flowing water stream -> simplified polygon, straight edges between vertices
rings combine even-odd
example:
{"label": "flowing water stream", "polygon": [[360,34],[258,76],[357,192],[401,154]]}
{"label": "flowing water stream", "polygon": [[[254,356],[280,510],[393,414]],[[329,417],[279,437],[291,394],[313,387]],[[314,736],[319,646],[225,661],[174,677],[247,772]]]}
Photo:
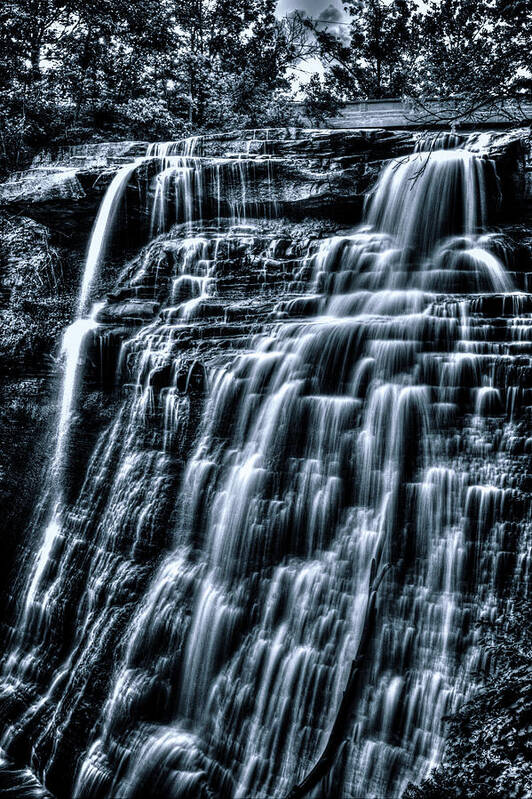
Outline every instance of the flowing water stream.
{"label": "flowing water stream", "polygon": [[[521,521],[510,459],[523,397],[518,369],[529,361],[532,320],[529,296],[515,289],[499,235],[489,232],[489,206],[499,196],[495,165],[455,136],[442,139],[386,166],[368,200],[362,225],[341,236],[288,241],[275,219],[275,159],[263,154],[202,157],[200,140],[150,145],[145,156],[121,168],[107,190],[95,223],[80,291],[79,318],[64,335],[65,371],[52,476],[33,534],[35,545],[21,571],[19,615],[4,658],[0,694],[6,717],[1,744],[11,762],[26,764],[44,785],[72,786],[77,799],[163,797],[283,797],[316,761],[335,717],[362,629],[372,568],[391,565],[382,584],[350,737],[343,744],[329,778],[314,796],[399,798],[409,781],[420,782],[442,758],[446,717],[480,686],[491,665],[482,644],[482,621],[497,619],[529,573],[530,526]],[[129,181],[146,166],[150,169],[149,214],[152,242],[123,270],[116,298],[87,309],[92,286],[111,239],[118,209]],[[69,467],[66,444],[82,393],[86,359],[99,361],[99,379],[122,387],[115,417],[97,439],[76,502],[66,502],[64,486]],[[245,262],[268,306],[263,322],[230,277]],[[258,201],[252,187],[258,178],[267,197]]]}

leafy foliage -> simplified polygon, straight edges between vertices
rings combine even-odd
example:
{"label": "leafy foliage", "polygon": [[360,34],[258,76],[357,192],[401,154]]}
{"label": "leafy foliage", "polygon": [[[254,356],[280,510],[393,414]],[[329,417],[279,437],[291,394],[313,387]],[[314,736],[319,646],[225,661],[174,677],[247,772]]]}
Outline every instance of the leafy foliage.
{"label": "leafy foliage", "polygon": [[5,0],[0,10],[0,172],[23,167],[39,147],[74,143],[96,137],[166,139],[175,138],[192,129],[240,125],[257,126],[279,122],[282,113],[286,125],[290,115],[284,95],[289,93],[288,69],[316,45],[308,41],[307,31],[293,21],[275,18],[275,0]]}
{"label": "leafy foliage", "polygon": [[412,28],[413,36],[412,46],[416,53],[413,74],[413,95],[419,99],[421,109],[425,98],[455,98],[454,108],[450,113],[451,120],[457,120],[478,109],[504,111],[509,117],[520,118],[520,100],[530,96],[532,78],[529,68],[531,42],[530,31],[530,14],[526,0],[430,0],[427,9],[414,15]]}
{"label": "leafy foliage", "polygon": [[314,73],[311,77],[306,87],[304,102],[303,104],[305,115],[311,122],[317,125],[324,124],[328,118],[334,115],[344,104],[336,86],[330,81],[322,80],[318,74]]}
{"label": "leafy foliage", "polygon": [[[423,110],[426,99],[454,100],[445,121],[452,122],[478,109],[512,108],[514,117],[520,118],[519,101],[531,96],[532,80],[530,69],[530,13],[528,0],[433,0],[420,4],[412,0],[345,0],[344,7],[350,19],[349,35],[338,35],[335,29],[316,21],[306,21],[319,45],[325,70],[322,86],[333,101],[407,96],[417,101],[418,110]],[[310,82],[308,94],[311,98],[316,95],[316,85]]]}
{"label": "leafy foliage", "polygon": [[531,82],[526,70],[530,53],[530,31],[528,27],[526,0],[430,0],[426,12],[415,14],[413,29],[418,72],[423,71],[423,82],[419,81],[421,90],[427,95],[449,97],[469,95],[477,95],[485,100],[513,97],[530,88]]}

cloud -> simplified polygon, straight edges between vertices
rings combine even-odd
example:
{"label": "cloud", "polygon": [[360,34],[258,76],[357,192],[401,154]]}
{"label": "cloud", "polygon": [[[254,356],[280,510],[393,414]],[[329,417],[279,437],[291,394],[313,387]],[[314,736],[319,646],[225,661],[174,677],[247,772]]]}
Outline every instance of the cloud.
{"label": "cloud", "polygon": [[319,24],[321,29],[337,37],[341,41],[344,46],[349,46],[350,38],[349,31],[348,18],[344,12],[336,6],[331,3],[329,6],[322,10],[316,20]]}
{"label": "cloud", "polygon": [[345,16],[340,9],[336,7],[332,4],[331,4],[321,12],[318,17],[319,22],[331,23],[335,23],[344,22]]}
{"label": "cloud", "polygon": [[291,18],[298,17],[302,19],[309,18],[309,16],[306,10],[302,8],[296,8],[286,14],[287,18]]}

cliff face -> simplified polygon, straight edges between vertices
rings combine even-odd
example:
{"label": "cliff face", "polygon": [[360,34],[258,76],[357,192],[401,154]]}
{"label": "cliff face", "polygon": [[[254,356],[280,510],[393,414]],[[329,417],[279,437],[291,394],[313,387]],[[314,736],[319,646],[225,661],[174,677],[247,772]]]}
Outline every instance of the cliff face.
{"label": "cliff face", "polygon": [[[148,507],[149,525],[140,517],[121,525],[121,538],[101,546],[119,557],[131,544],[136,568],[112,601],[118,609],[91,664],[91,677],[66,686],[60,700],[50,693],[42,710],[25,725],[18,725],[22,707],[32,707],[75,635],[72,609],[85,602],[77,572],[92,570],[78,551],[65,557],[64,608],[52,622],[50,662],[1,703],[6,722],[16,728],[8,757],[18,768],[27,765],[34,745],[43,759],[51,757],[45,784],[60,797],[70,796],[82,753],[108,699],[114,651],[163,556],[172,547],[171,530],[180,511],[173,503],[198,436],[213,373],[250,349],[255,336],[278,336],[278,324],[293,324],[324,311],[320,291],[308,291],[322,238],[348,233],[361,222],[365,198],[373,189],[385,162],[411,153],[420,135],[409,132],[275,130],[265,135],[242,133],[212,136],[202,142],[203,175],[201,208],[194,208],[194,218],[153,229],[157,190],[151,163],[142,163],[128,181],[109,250],[92,287],[92,298],[103,301],[96,314],[98,332],[87,336],[82,354],[83,375],[68,442],[65,503],[75,516],[92,502],[95,508],[82,547],[89,547],[103,517],[110,530],[120,509],[108,510],[108,494],[121,488],[115,472],[97,472],[94,453],[102,430],[112,431],[126,399],[140,392],[139,352],[151,352],[178,317],[187,321],[169,340],[167,362],[147,365],[151,403],[123,434],[136,436],[135,453],[171,452],[171,463],[159,466],[155,457],[138,469],[139,507]],[[54,448],[61,372],[60,345],[63,332],[74,319],[89,232],[104,194],[120,167],[145,153],[147,144],[132,142],[71,149],[53,161],[43,157],[29,170],[0,187],[0,498],[3,526],[1,617],[6,642],[16,621],[24,578],[18,566],[37,544],[28,532]],[[469,460],[480,475],[481,446],[471,443],[475,437],[502,439],[498,403],[513,405],[514,443],[502,446],[508,480],[500,485],[513,490],[511,505],[501,510],[505,541],[500,545],[510,561],[515,555],[515,526],[524,517],[528,491],[525,462],[530,452],[530,365],[525,332],[516,346],[512,344],[511,324],[527,327],[531,311],[532,256],[530,142],[528,131],[468,135],[468,150],[493,160],[498,178],[487,188],[489,229],[497,233],[493,243],[519,296],[468,285],[459,298],[473,318],[471,341],[485,341],[493,392],[481,391],[467,374],[457,403],[466,415],[472,413],[470,393],[488,421],[480,433],[468,431],[463,446],[449,435],[449,458]],[[102,796],[111,791],[123,743],[122,730],[107,733],[114,743],[105,755],[98,753]],[[172,692],[172,671],[167,671],[158,686],[145,693],[131,715],[152,719],[152,705],[159,707],[164,691]],[[449,297],[438,295],[436,316],[451,317],[456,292],[449,282]],[[47,737],[52,719],[67,730],[53,747]],[[331,384],[343,365],[339,354],[332,367],[320,365]],[[83,492],[87,474],[102,485],[89,497]],[[193,549],[203,547],[200,526],[192,531]],[[217,756],[225,768],[229,755],[220,741]],[[432,387],[435,378],[424,360],[425,382]],[[58,700],[69,709],[59,719],[54,715]],[[189,275],[184,266],[194,258],[198,272]],[[271,568],[281,556],[275,550],[267,554]],[[431,351],[449,345],[446,337],[435,341]],[[182,605],[192,614],[192,598],[185,594]],[[223,190],[217,189],[222,159],[224,163]],[[228,435],[224,420],[213,437]],[[288,551],[303,555],[298,544],[291,541]],[[509,384],[516,387],[513,400],[504,392]],[[136,670],[148,669],[139,653]],[[501,460],[490,451],[494,468],[498,470]],[[406,348],[396,357],[408,363]]]}
{"label": "cliff face", "polygon": [[[46,465],[53,440],[60,366],[58,362],[62,333],[73,319],[89,234],[103,195],[119,167],[144,153],[147,145],[137,142],[77,146],[68,151],[37,158],[29,172],[18,173],[0,187],[0,348],[2,392],[0,438],[2,445],[1,487],[2,505],[5,510],[4,555],[2,565],[2,585],[6,585],[17,545],[22,537],[35,501],[35,488]],[[265,146],[260,139],[248,143],[247,134],[213,136],[204,144],[206,156],[237,153],[243,142],[251,154],[265,150],[277,159],[275,202],[284,204],[279,227],[288,245],[294,231],[296,239],[316,236],[356,224],[360,218],[365,192],[374,184],[383,160],[411,151],[413,136],[407,133],[343,131],[290,131],[272,131]],[[139,207],[139,189],[148,177],[140,173],[128,184],[124,209],[116,227],[113,249],[95,291],[95,296],[104,296],[114,284],[128,257],[133,258],[148,236],[148,206]],[[255,324],[259,324],[268,308],[257,308],[248,285],[239,292],[244,305],[248,299]],[[226,281],[250,282],[251,265],[236,262],[236,273],[227,274]],[[118,312],[115,305],[108,312],[116,321],[128,311],[123,306]],[[254,181],[253,188],[259,198],[264,189],[264,181]],[[142,310],[152,315],[156,307],[146,305]],[[243,336],[250,333],[242,321]],[[134,314],[141,312],[138,303]]]}

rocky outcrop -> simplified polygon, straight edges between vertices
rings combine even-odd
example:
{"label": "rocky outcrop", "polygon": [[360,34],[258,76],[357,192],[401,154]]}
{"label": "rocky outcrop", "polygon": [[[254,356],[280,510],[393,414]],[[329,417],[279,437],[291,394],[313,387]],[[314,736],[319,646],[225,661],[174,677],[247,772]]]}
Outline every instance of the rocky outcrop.
{"label": "rocky outcrop", "polygon": [[532,748],[531,744],[532,708],[532,634],[530,627],[530,599],[516,602],[507,619],[485,620],[482,633],[495,660],[496,667],[486,687],[449,719],[448,741],[444,760],[427,781],[418,787],[410,785],[403,799],[440,799],[444,796],[459,799],[519,799],[532,793]]}
{"label": "rocky outcrop", "polygon": [[[411,131],[369,130],[314,130],[293,128],[270,130],[265,137],[263,131],[244,131],[203,137],[195,152],[206,158],[206,169],[215,170],[220,159],[242,158],[243,151],[251,156],[255,195],[249,197],[250,207],[257,202],[274,204],[269,188],[274,178],[276,212],[299,218],[325,214],[341,222],[354,223],[360,215],[365,195],[375,182],[383,161],[410,153],[420,135]],[[9,208],[12,213],[23,213],[43,223],[55,226],[64,232],[87,231],[103,194],[119,166],[143,155],[148,145],[142,142],[112,143],[76,146],[56,154],[55,160],[49,155],[36,158],[30,170],[14,175],[0,187],[0,207]],[[485,152],[498,164],[504,191],[506,217],[515,219],[516,208],[531,201],[530,137],[524,130],[462,135],[470,149]],[[138,217],[143,209],[138,206],[138,193],[133,179],[129,196],[132,214]],[[137,173],[137,180],[150,177],[148,168]],[[426,138],[435,142],[438,134],[428,133]],[[240,168],[248,168],[244,159]],[[215,206],[215,198],[211,196],[211,206]],[[268,162],[259,160],[268,155]]]}
{"label": "rocky outcrop", "polygon": [[[0,578],[6,586],[16,546],[22,538],[35,500],[35,490],[46,467],[57,404],[57,368],[56,357],[62,334],[72,317],[83,250],[77,250],[70,240],[27,217],[2,213],[0,217],[0,497],[3,556],[0,568]],[[3,593],[0,599],[2,606],[6,598]]]}
{"label": "rocky outcrop", "polygon": [[[420,136],[426,147],[434,146],[436,134],[379,130],[314,130],[293,128],[250,132],[239,131],[204,137],[194,151],[205,158],[207,175],[223,160],[235,163],[234,170],[247,169],[250,189],[244,214],[251,215],[259,203],[261,215],[278,216],[279,241],[277,253],[271,257],[268,241],[256,232],[251,250],[244,245],[219,264],[216,280],[222,295],[200,301],[193,312],[197,325],[194,335],[206,342],[227,340],[226,348],[263,321],[276,302],[294,317],[307,311],[312,298],[291,299],[283,306],[281,290],[294,291],[299,259],[315,237],[353,226],[360,220],[364,200],[385,160],[410,153]],[[89,232],[102,196],[120,166],[146,153],[146,142],[113,142],[78,146],[36,158],[29,171],[14,175],[0,187],[0,372],[8,409],[12,401],[28,411],[19,416],[21,427],[4,426],[6,466],[3,474],[15,474],[9,463],[10,440],[35,440],[23,432],[44,401],[42,428],[46,428],[53,409],[48,394],[55,392],[56,363],[62,332],[72,318]],[[484,152],[496,160],[504,200],[493,222],[501,227],[500,248],[506,252],[517,287],[530,289],[530,232],[527,222],[530,206],[530,136],[526,130],[461,135],[471,149]],[[121,229],[95,287],[95,297],[111,291],[128,255],[132,257],[148,236],[148,203],[138,201],[151,175],[149,165],[144,165],[130,180],[125,199],[126,218],[121,218]],[[106,350],[115,352],[105,368],[110,371],[120,342],[134,328],[156,318],[161,298],[154,298],[148,283],[122,288],[109,299],[99,318],[107,325]],[[158,264],[172,264],[171,243],[161,244]],[[206,191],[206,212],[216,213],[218,198]],[[16,502],[15,479],[3,499],[9,505]],[[256,161],[239,163],[234,154],[245,152]],[[269,286],[265,297],[260,274]],[[24,457],[31,460],[31,447]]]}
{"label": "rocky outcrop", "polygon": [[[163,555],[170,546],[177,488],[197,436],[213,366],[228,364],[251,348],[253,339],[321,311],[323,295],[310,293],[313,259],[324,236],[350,229],[360,221],[364,201],[385,161],[412,151],[416,134],[385,131],[315,131],[297,129],[209,136],[196,145],[203,158],[203,219],[172,225],[148,244],[154,172],[147,161],[130,177],[119,227],[92,294],[103,303],[94,318],[99,327],[87,336],[83,375],[69,438],[67,504],[73,511],[100,432],[108,429],[109,458],[96,462],[95,488],[78,509],[87,520],[82,539],[77,537],[77,510],[72,513],[72,531],[62,556],[64,588],[49,630],[58,638],[36,681],[7,697],[1,708],[6,720],[15,722],[23,705],[32,708],[41,688],[60,665],[63,645],[74,637],[74,615],[93,572],[86,566],[94,550],[121,568],[132,550],[131,562],[110,588],[97,581],[90,587],[93,612],[109,605],[118,611],[87,651],[87,661],[61,695],[66,708],[46,782],[61,796],[69,796],[79,759],[108,694],[110,675],[106,665]],[[7,573],[16,546],[30,548],[22,535],[35,500],[35,489],[53,443],[49,436],[57,398],[56,363],[61,333],[73,318],[87,236],[104,190],[122,164],[146,152],[142,142],[86,147],[59,154],[57,161],[44,159],[0,188],[0,202],[4,209],[0,238],[2,305],[0,344],[2,363],[0,438],[3,444],[2,485],[7,545],[3,568]],[[458,297],[428,297],[435,331],[404,329],[393,342],[407,366],[419,349],[423,383],[434,395],[441,389],[439,353],[456,334],[461,312],[470,320],[463,333],[463,344],[481,357],[483,375],[492,375],[488,392],[459,360],[449,391],[465,415],[480,409],[481,427],[454,436],[453,401],[433,403],[448,437],[448,455],[457,465],[468,457],[482,479],[496,466],[497,420],[504,413],[519,415],[514,441],[500,444],[511,481],[500,516],[505,526],[504,557],[513,558],[512,519],[523,513],[526,416],[531,400],[526,388],[530,367],[521,354],[527,339],[529,299],[516,295],[463,293]],[[528,137],[521,131],[474,138],[468,143],[496,161],[502,199],[492,207],[490,249],[502,255],[517,289],[530,289],[530,233],[526,216]],[[150,720],[171,687],[171,664],[164,648],[167,631],[154,625],[153,637],[161,640],[162,686],[146,681],[133,713]],[[32,723],[41,735],[34,760],[49,757],[51,721],[57,709],[56,696],[47,692]],[[110,484],[121,456],[133,475],[120,500],[100,523]],[[22,766],[30,761],[33,730],[17,727],[10,755]],[[354,341],[339,337],[338,354],[331,354],[329,384],[344,367],[342,347]],[[113,730],[112,766],[121,756],[120,730]],[[230,414],[219,419],[212,439],[226,435]],[[101,755],[102,782],[110,786],[112,768]],[[223,192],[215,191],[219,165],[225,166]],[[306,411],[312,419],[312,402],[330,395],[315,396],[309,387]],[[191,597],[180,598],[179,613],[191,614]],[[162,353],[155,369],[150,361],[151,343]],[[123,403],[140,395],[146,386],[146,403]],[[468,534],[476,536],[473,500]],[[194,530],[191,548],[201,548],[200,531]],[[212,219],[234,213],[232,226]],[[13,610],[15,591],[3,599]],[[137,671],[148,668],[139,655]]]}

